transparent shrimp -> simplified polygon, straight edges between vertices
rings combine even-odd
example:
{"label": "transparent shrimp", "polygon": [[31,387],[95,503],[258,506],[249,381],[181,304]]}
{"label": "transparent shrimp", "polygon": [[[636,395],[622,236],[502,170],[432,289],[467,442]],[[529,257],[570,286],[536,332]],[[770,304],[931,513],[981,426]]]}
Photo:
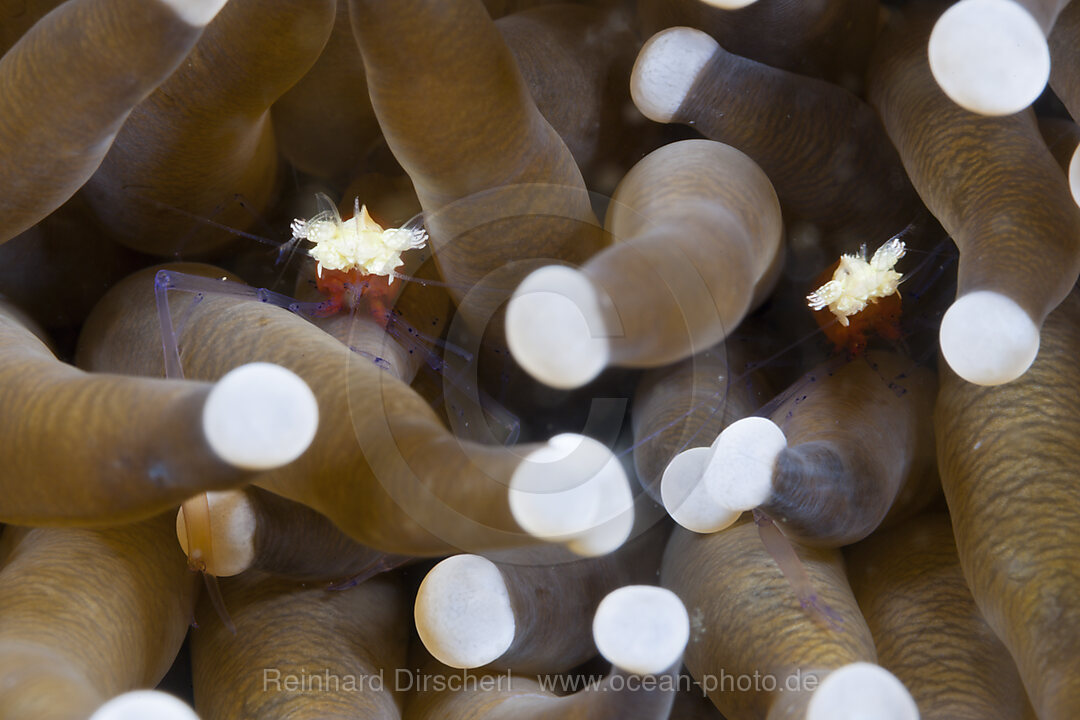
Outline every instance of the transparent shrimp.
{"label": "transparent shrimp", "polygon": [[753,512],[754,523],[758,528],[760,538],[765,548],[776,563],[798,598],[801,607],[818,623],[836,630],[840,629],[843,618],[819,598],[803,565],[790,542],[768,516],[756,509]]}
{"label": "transparent shrimp", "polygon": [[[211,603],[227,629],[236,635],[236,629],[228,613],[215,576],[207,569],[214,567],[214,556],[211,520],[207,493],[201,493],[181,503],[184,522],[189,569],[201,574]],[[184,379],[176,337],[168,307],[166,286],[160,281],[162,272],[155,279],[155,291],[162,341],[166,379]]]}

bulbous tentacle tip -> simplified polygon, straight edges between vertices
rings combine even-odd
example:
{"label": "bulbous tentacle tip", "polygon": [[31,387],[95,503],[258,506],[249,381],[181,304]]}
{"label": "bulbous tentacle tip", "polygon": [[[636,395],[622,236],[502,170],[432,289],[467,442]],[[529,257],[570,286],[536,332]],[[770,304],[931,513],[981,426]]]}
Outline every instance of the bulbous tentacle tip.
{"label": "bulbous tentacle tip", "polygon": [[1013,0],[962,0],[949,8],[937,21],[929,39],[928,50],[930,69],[943,92],[958,105],[971,112],[991,116],[1011,115],[1024,109],[1036,100],[1048,83],[1050,72],[1050,55],[1045,33],[1036,20],[1020,3]]}
{"label": "bulbous tentacle tip", "polygon": [[[246,493],[240,489],[220,492],[212,491],[205,493],[205,507],[200,498],[185,502],[178,511],[176,523],[177,539],[191,563],[201,563],[201,567],[191,568],[222,577],[234,576],[250,568],[255,560],[255,537],[257,518],[253,506]],[[196,544],[208,542],[213,548],[200,550],[200,559],[191,559],[193,549],[189,538],[194,536]],[[208,524],[209,528],[200,527],[189,530],[192,524]],[[186,507],[195,509],[190,514],[186,512]]]}
{"label": "bulbous tentacle tip", "polygon": [[719,44],[705,32],[687,27],[676,27],[661,31],[648,40],[640,51],[631,73],[630,87],[632,100],[643,115],[656,122],[669,123],[673,121],[699,75],[715,52],[720,48]]}
{"label": "bulbous tentacle tip", "polygon": [[815,691],[808,706],[806,716],[807,720],[853,720],[857,718],[873,717],[882,720],[917,720],[920,716],[915,702],[902,682],[884,668],[871,663],[857,662],[842,667],[827,675]]}
{"label": "bulbous tentacle tip", "polygon": [[604,555],[618,548],[629,537],[634,521],[634,502],[628,478],[619,461],[610,449],[595,439],[571,433],[553,436],[547,444],[526,456],[511,477],[509,492],[510,509],[517,523],[532,536],[549,541],[566,543],[573,552],[588,556]]}
{"label": "bulbous tentacle tip", "polygon": [[755,3],[758,0],[702,0],[702,3],[725,10],[734,10],[743,8]]}
{"label": "bulbous tentacle tip", "polygon": [[230,371],[218,381],[208,397],[203,412],[203,425],[208,444],[222,460],[238,468],[254,470],[268,470],[288,464],[303,454],[315,437],[319,418],[318,403],[312,391],[301,378],[285,368],[268,363],[251,363]]}
{"label": "bulbous tentacle tip", "polygon": [[88,720],[144,720],[149,717],[158,720],[199,720],[198,716],[192,708],[179,699],[169,694],[154,690],[137,690],[120,695],[103,704]]}
{"label": "bulbous tentacle tip", "polygon": [[505,581],[497,566],[482,556],[463,554],[450,557],[436,565],[425,577],[418,591],[414,607],[414,618],[418,634],[428,651],[441,662],[455,668],[475,668],[491,663],[505,653],[513,641],[516,628],[516,621]]}
{"label": "bulbous tentacle tip", "polygon": [[1080,145],[1078,145],[1072,157],[1069,167],[1069,179],[1071,192],[1075,201],[1080,205]]}
{"label": "bulbous tentacle tip", "polygon": [[711,457],[704,471],[703,482],[713,502],[719,506],[733,512],[742,512],[754,509],[765,503],[771,495],[778,456],[788,447],[786,436],[776,424],[767,418],[751,416],[732,423],[721,433],[713,444]]}
{"label": "bulbous tentacle tip", "polygon": [[707,490],[703,479],[705,470],[712,456],[712,449],[707,447],[689,449],[676,455],[665,469],[661,479],[661,499],[667,512],[680,526],[697,533],[713,533],[727,528],[737,520],[742,511],[734,511],[715,502]]}
{"label": "bulbous tentacle tip", "polygon": [[950,368],[964,380],[979,385],[992,386],[1010,382],[1022,376],[1036,359],[1040,344],[1040,329],[1025,310],[1012,299],[995,291],[982,290],[965,294],[953,303],[943,317],[939,333],[941,351]]}
{"label": "bulbous tentacle tip", "polygon": [[680,598],[668,589],[645,585],[633,585],[620,588],[608,594],[601,602],[594,617],[593,636],[597,647],[604,658],[623,671],[642,675],[657,674],[668,670],[679,663],[689,640],[690,628],[689,615]]}
{"label": "bulbous tentacle tip", "polygon": [[553,264],[534,271],[516,289],[507,307],[506,322],[507,341],[512,355],[534,378],[552,387],[567,389],[581,387],[597,377],[608,364],[610,357],[609,331],[602,307],[601,292],[581,270]]}
{"label": "bulbous tentacle tip", "polygon": [[195,27],[203,27],[210,23],[217,14],[226,4],[228,0],[158,0],[164,5],[171,8],[186,22]]}

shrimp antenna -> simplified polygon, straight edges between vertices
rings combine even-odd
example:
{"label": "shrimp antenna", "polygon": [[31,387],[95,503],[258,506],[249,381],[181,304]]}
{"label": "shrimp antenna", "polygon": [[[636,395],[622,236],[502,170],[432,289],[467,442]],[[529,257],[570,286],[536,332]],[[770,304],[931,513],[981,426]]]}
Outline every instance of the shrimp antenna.
{"label": "shrimp antenna", "polygon": [[[253,240],[268,245],[278,247],[280,243],[264,236],[244,231],[226,224],[221,223],[212,219],[157,200],[143,195],[139,199],[158,208],[172,212],[209,225],[222,230],[234,236]],[[242,202],[241,207],[247,207]]]}
{"label": "shrimp antenna", "polygon": [[[213,550],[211,521],[208,496],[204,492],[183,502],[181,506],[187,542],[189,568],[202,574],[210,601],[225,627],[235,635],[237,631],[226,608],[216,577],[206,570],[208,564],[212,564]],[[166,379],[184,379],[177,338],[172,322],[168,301],[169,277],[167,272],[161,271],[155,278],[155,290],[163,349]]]}

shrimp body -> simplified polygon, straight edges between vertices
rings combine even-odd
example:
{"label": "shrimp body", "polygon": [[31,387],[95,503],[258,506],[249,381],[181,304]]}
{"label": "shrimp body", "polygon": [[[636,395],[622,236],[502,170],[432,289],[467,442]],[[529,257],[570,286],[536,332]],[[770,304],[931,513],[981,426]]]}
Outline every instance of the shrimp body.
{"label": "shrimp body", "polygon": [[344,308],[366,306],[370,313],[381,325],[386,326],[390,311],[401,287],[391,287],[392,277],[364,273],[356,268],[349,270],[325,270],[316,277],[316,287],[327,296],[327,301],[321,305],[316,315],[320,317],[327,317],[335,314]]}
{"label": "shrimp body", "polygon": [[892,268],[905,253],[905,243],[894,237],[879,248],[868,261],[865,244],[858,255],[844,254],[818,281],[829,278],[815,291],[806,297],[819,325],[832,343],[840,350],[846,350],[852,355],[858,355],[866,348],[868,334],[873,332],[887,339],[896,340],[900,335],[899,326],[901,303],[898,287],[903,276]]}
{"label": "shrimp body", "polygon": [[424,229],[384,228],[371,217],[366,208],[355,199],[353,217],[343,222],[331,201],[324,195],[319,195],[318,200],[323,209],[310,220],[296,219],[291,226],[294,243],[305,240],[314,244],[309,253],[316,261],[317,286],[329,299],[320,312],[322,316],[332,315],[344,307],[355,307],[362,298],[376,320],[385,325],[399,288],[392,288],[395,270],[403,264],[402,255],[406,250],[423,248],[428,238]]}

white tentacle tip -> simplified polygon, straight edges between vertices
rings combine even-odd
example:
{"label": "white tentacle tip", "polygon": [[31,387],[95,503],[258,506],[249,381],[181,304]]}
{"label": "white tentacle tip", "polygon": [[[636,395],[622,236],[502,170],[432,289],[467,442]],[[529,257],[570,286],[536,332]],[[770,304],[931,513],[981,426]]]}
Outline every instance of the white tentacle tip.
{"label": "white tentacle tip", "polygon": [[228,0],[160,0],[163,4],[170,8],[183,20],[193,27],[203,27],[209,24],[218,13],[226,4]]}
{"label": "white tentacle tip", "polygon": [[190,706],[173,696],[163,692],[152,690],[136,690],[118,696],[104,703],[88,720],[146,720],[150,718],[157,720],[199,720],[198,716]]}
{"label": "white tentacle tip", "polygon": [[984,115],[999,116],[1019,112],[1036,100],[1046,86],[1050,72],[1050,54],[1044,31],[1032,15],[1019,3],[1012,0],[960,0],[943,13],[933,28],[928,45],[929,64],[935,80],[948,97],[966,110]]}
{"label": "white tentacle tip", "polygon": [[990,386],[1011,382],[1024,374],[1035,360],[1040,344],[1040,329],[1026,312],[1013,300],[997,292],[984,290],[969,293],[956,300],[946,312],[942,320],[939,337],[942,354],[952,370],[963,379],[974,384]]}
{"label": "white tentacle tip", "polygon": [[552,387],[566,389],[581,387],[595,378],[609,364],[610,346],[599,292],[584,273],[574,268],[552,265],[535,270],[518,286],[508,304],[506,315],[506,331],[508,346],[515,360],[534,378]]}
{"label": "white tentacle tip", "polygon": [[713,533],[725,529],[735,522],[741,514],[715,502],[707,490],[703,479],[705,470],[712,455],[712,448],[700,447],[686,450],[676,455],[669,463],[662,476],[660,490],[662,502],[667,512],[680,526],[697,533]]}
{"label": "white tentacle tip", "polygon": [[636,585],[622,587],[608,594],[598,606],[593,623],[593,636],[597,647],[603,657],[617,667],[627,672],[642,675],[661,673],[671,668],[680,661],[689,639],[690,626],[688,614],[681,600],[669,590],[654,586]]}
{"label": "white tentacle tip", "polygon": [[758,1],[756,0],[702,0],[702,3],[726,10],[732,10],[744,8]]}
{"label": "white tentacle tip", "polygon": [[505,653],[514,639],[516,622],[505,581],[497,566],[481,556],[463,554],[450,557],[437,564],[425,577],[416,596],[414,615],[417,632],[428,651],[439,661],[454,668],[474,668],[489,664]]}
{"label": "white tentacle tip", "polygon": [[629,537],[634,520],[633,499],[628,478],[619,461],[607,447],[596,440],[577,434],[568,433],[553,436],[545,446],[534,451],[524,458],[511,477],[508,500],[513,517],[524,530],[534,537],[566,544],[575,553],[591,556],[603,555],[616,549]]}
{"label": "white tentacle tip", "polygon": [[646,41],[639,53],[632,71],[630,85],[632,100],[643,115],[656,122],[668,123],[673,121],[700,74],[719,47],[718,43],[706,33],[689,27],[666,28]]}
{"label": "white tentacle tip", "polygon": [[1080,146],[1079,144],[1073,154],[1069,167],[1069,179],[1072,195],[1077,204],[1080,205]]}
{"label": "white tentacle tip", "polygon": [[[209,574],[220,577],[231,577],[249,569],[255,561],[255,536],[257,525],[257,516],[247,493],[241,490],[209,491],[205,494],[210,517],[211,543],[213,547],[212,565],[207,565],[206,570]],[[189,554],[186,522],[183,507],[178,510],[176,521],[177,538],[185,554]]]}
{"label": "white tentacle tip", "polygon": [[318,403],[310,388],[299,376],[280,366],[260,362],[241,366],[224,375],[215,385],[207,397],[202,416],[204,433],[211,448],[225,462],[235,467],[250,470],[267,470],[285,465],[299,457],[310,446],[318,427]]}
{"label": "white tentacle tip", "polygon": [[704,475],[704,483],[713,501],[718,505],[731,511],[745,512],[766,503],[772,492],[772,483],[778,457],[787,446],[787,438],[777,425],[767,418],[751,416],[732,423],[720,435],[712,446],[713,453]]}
{"label": "white tentacle tip", "polygon": [[893,674],[881,667],[872,663],[856,662],[842,667],[828,674],[812,694],[806,713],[806,720],[919,720],[920,715],[916,704],[905,686]]}

